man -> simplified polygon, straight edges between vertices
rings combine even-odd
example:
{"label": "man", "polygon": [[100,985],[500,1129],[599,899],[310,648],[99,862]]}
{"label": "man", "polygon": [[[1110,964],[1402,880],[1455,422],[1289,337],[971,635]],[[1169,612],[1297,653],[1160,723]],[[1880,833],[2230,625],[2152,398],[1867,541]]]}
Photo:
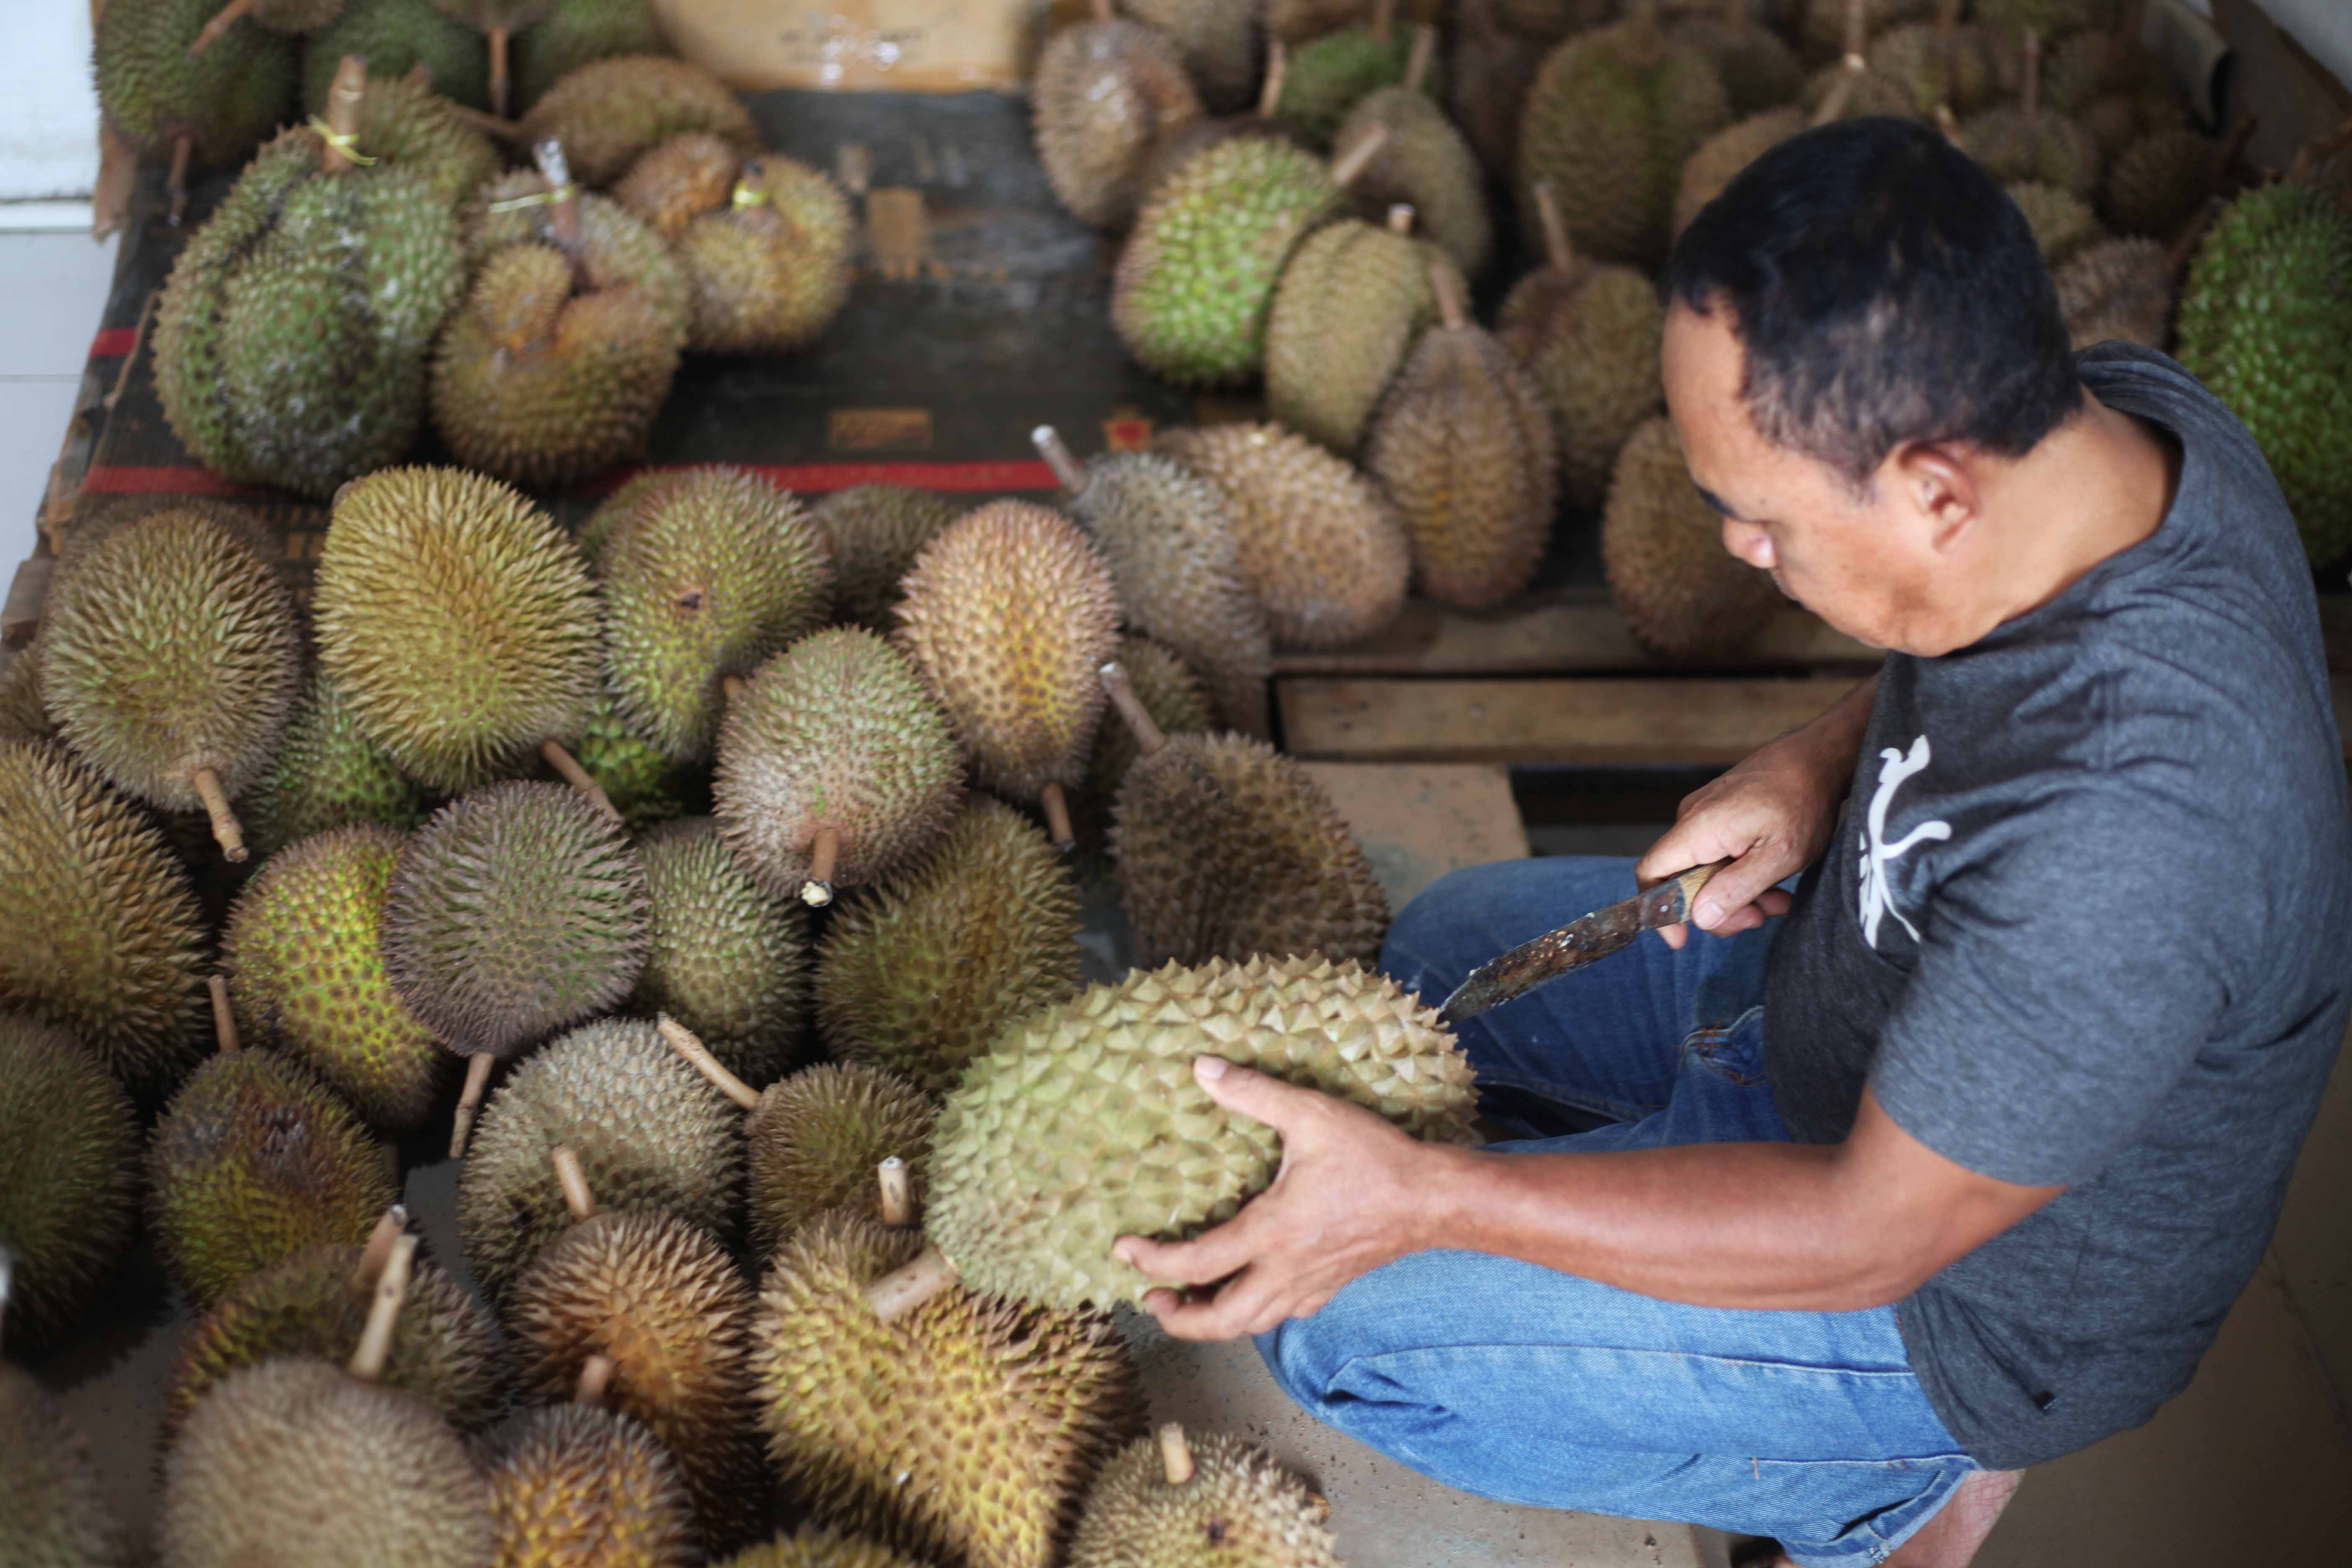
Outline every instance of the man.
{"label": "man", "polygon": [[1773,1540],[1795,1563],[1965,1564],[2023,1468],[2140,1423],[2184,1386],[2263,1251],[2347,1019],[2352,837],[2310,578],[2281,495],[2244,429],[2172,361],[2118,343],[2074,356],[2025,220],[1981,171],[1925,128],[1871,119],[1812,131],[1765,155],[1692,224],[1666,269],[1665,385],[1688,463],[1733,552],[1838,628],[1889,650],[1882,670],[1833,710],[1698,791],[1641,863],[1534,859],[1455,874],[1402,911],[1383,963],[1432,1005],[1493,953],[1688,866],[1730,858],[1693,910],[1705,938],[1665,932],[1468,1023],[1462,1034],[1494,1119],[1528,1136],[1478,1152],[1418,1145],[1369,1113],[1204,1058],[1195,1069],[1219,1101],[1281,1131],[1282,1172],[1233,1222],[1185,1245],[1118,1244],[1151,1275],[1196,1287],[1149,1303],[1171,1332],[1202,1338],[1255,1332],[1275,1375],[1318,1417],[1456,1487],[1521,1502],[1701,1521]]}

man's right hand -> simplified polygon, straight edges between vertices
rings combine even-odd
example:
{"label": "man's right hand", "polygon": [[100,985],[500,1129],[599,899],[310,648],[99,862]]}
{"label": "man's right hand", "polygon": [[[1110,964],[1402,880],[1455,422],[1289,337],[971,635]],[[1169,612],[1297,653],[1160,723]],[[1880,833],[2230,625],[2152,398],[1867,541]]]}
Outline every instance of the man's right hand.
{"label": "man's right hand", "polygon": [[[1841,804],[1848,790],[1878,684],[1874,675],[1818,719],[1769,744],[1680,802],[1677,821],[1636,864],[1636,876],[1643,888],[1691,868],[1717,860],[1733,861],[1711,879],[1694,903],[1691,922],[1716,935],[1727,936],[1760,926],[1767,918],[1787,912],[1791,899],[1776,885],[1811,864],[1826,850]],[[1687,940],[1687,927],[1675,924],[1659,933],[1677,949]]]}

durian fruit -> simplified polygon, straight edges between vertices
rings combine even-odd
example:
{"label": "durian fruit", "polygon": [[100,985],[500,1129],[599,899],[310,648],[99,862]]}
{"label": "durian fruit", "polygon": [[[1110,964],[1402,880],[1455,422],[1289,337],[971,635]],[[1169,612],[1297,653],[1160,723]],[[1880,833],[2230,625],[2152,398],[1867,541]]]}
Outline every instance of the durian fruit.
{"label": "durian fruit", "polygon": [[1121,0],[1121,12],[1168,37],[1181,53],[1184,68],[1207,107],[1220,114],[1241,110],[1252,100],[1258,78],[1260,19],[1258,0]]}
{"label": "durian fruit", "polygon": [[[123,1568],[129,1560],[126,1545],[106,1507],[87,1441],[66,1415],[60,1402],[26,1371],[0,1361],[0,1520],[7,1525],[8,1563],[26,1568]],[[10,1307],[14,1262],[5,1243],[0,1243],[0,1314]]]}
{"label": "durian fruit", "polygon": [[909,657],[948,716],[978,784],[1022,801],[1039,802],[1056,846],[1067,850],[1073,841],[1065,791],[1077,784],[1105,702],[1096,670],[1116,647],[1120,610],[1109,567],[1078,527],[1054,509],[1004,500],[967,513],[922,549],[902,582],[895,641]]}
{"label": "durian fruit", "polygon": [[504,170],[506,161],[488,135],[467,123],[452,103],[431,84],[415,78],[370,79],[358,126],[359,145],[380,163],[404,167],[419,175],[454,211]]}
{"label": "durian fruit", "polygon": [[1265,743],[1234,734],[1165,737],[1127,689],[1122,674],[1107,672],[1107,679],[1142,753],[1127,771],[1114,804],[1109,844],[1139,961],[1148,964],[1319,953],[1337,961],[1373,962],[1389,921],[1384,892],[1359,845],[1324,791],[1300,765]]}
{"label": "durian fruit", "polygon": [[470,1273],[492,1301],[507,1301],[519,1279],[569,1223],[566,1202],[549,1162],[553,1147],[569,1146],[614,1208],[677,1215],[719,1238],[731,1241],[742,1154],[739,1119],[719,1092],[673,1055],[649,1021],[605,1019],[578,1028],[521,1062],[488,1105],[459,1184],[457,1226]]}
{"label": "durian fruit", "polygon": [[835,609],[837,619],[887,634],[895,629],[900,581],[920,550],[961,514],[957,504],[938,493],[898,485],[866,485],[833,491],[812,509],[812,519],[829,540],[834,568]]}
{"label": "durian fruit", "polygon": [[2085,248],[2055,272],[2054,282],[2073,347],[2078,351],[2116,338],[2159,349],[2167,342],[2175,303],[2177,269],[2167,248],[2145,236],[2106,239]]}
{"label": "durian fruit", "polygon": [[1150,26],[1113,17],[1109,0],[1095,0],[1094,17],[1055,32],[1038,59],[1032,85],[1033,120],[1039,157],[1055,197],[1079,220],[1104,228],[1121,227],[1134,216],[1141,170],[1154,143],[1202,111],[1176,43]]}
{"label": "durian fruit", "polygon": [[[1129,687],[1159,731],[1167,736],[1205,734],[1216,728],[1213,711],[1199,680],[1179,657],[1148,637],[1130,635],[1122,637],[1118,658]],[[1087,795],[1106,812],[1127,772],[1142,752],[1127,721],[1102,723],[1089,765]]]}
{"label": "durian fruit", "polygon": [[1749,0],[1724,0],[1719,12],[1702,10],[1680,17],[1669,29],[1674,42],[1695,49],[1706,58],[1725,87],[1732,117],[1744,118],[1794,100],[1806,74],[1796,54],[1771,27],[1751,18]]}
{"label": "durian fruit", "polygon": [[2004,190],[2027,220],[2045,265],[2054,271],[2078,252],[2108,237],[2090,206],[2063,189],[2034,181],[2022,181],[2009,184]]}
{"label": "durian fruit", "polygon": [[728,203],[745,160],[738,148],[719,137],[701,132],[688,132],[666,139],[639,156],[612,189],[613,198],[653,228],[664,241],[674,245],[695,219]]}
{"label": "durian fruit", "polygon": [[493,1531],[488,1489],[456,1432],[424,1398],[378,1383],[407,1288],[416,1239],[403,1236],[395,1243],[348,1370],[307,1356],[268,1360],[229,1375],[195,1407],[166,1459],[159,1543],[163,1568],[304,1568],[331,1563],[398,1564],[400,1568],[480,1568],[492,1562]]}
{"label": "durian fruit", "polygon": [[[481,187],[466,213],[469,256],[478,268],[501,248],[532,244],[555,248],[572,259],[578,284],[585,291],[600,292],[625,288],[637,289],[671,329],[677,344],[685,344],[692,322],[693,291],[686,268],[659,232],[614,197],[579,190],[566,179],[551,179],[543,169],[517,169]],[[555,195],[570,191],[570,200],[558,203]],[[550,154],[535,149],[534,160]]]}
{"label": "durian fruit", "polygon": [[1523,106],[1517,183],[1524,227],[1531,240],[1541,237],[1532,194],[1538,183],[1551,181],[1571,239],[1580,251],[1600,260],[1654,268],[1664,260],[1671,240],[1675,195],[1682,167],[1702,142],[1731,122],[1729,98],[1705,54],[1669,38],[1656,23],[1654,0],[1639,0],[1630,19],[1565,40],[1545,60]]}
{"label": "durian fruit", "polygon": [[1557,470],[1551,410],[1537,384],[1496,338],[1465,318],[1454,279],[1432,267],[1444,322],[1425,334],[1385,398],[1366,445],[1365,467],[1402,510],[1411,540],[1415,579],[1423,595],[1468,610],[1492,608],[1524,588],[1543,559],[1557,499]]}
{"label": "durian fruit", "polygon": [[149,1231],[166,1272],[198,1311],[209,1311],[234,1286],[276,1262],[315,1246],[363,1242],[379,1216],[397,1197],[383,1151],[351,1110],[309,1071],[269,1051],[236,1048],[233,1034],[224,1033],[222,1050],[196,1070],[174,1095],[155,1129],[147,1153]]}
{"label": "durian fruit", "polygon": [[361,731],[355,713],[322,672],[314,670],[305,684],[268,767],[240,798],[239,816],[250,850],[263,861],[292,843],[339,827],[371,822],[404,831],[419,824],[429,812],[425,791],[400,773],[390,757]]}
{"label": "durian fruit", "polygon": [[333,22],[342,11],[344,0],[228,0],[207,21],[188,47],[190,55],[200,56],[247,16],[269,31],[296,37],[316,31]]}
{"label": "durian fruit", "polygon": [[702,1545],[712,1552],[730,1549],[763,1529],[770,1479],[760,1459],[749,1363],[755,1302],[751,1289],[712,1235],[672,1213],[598,1211],[595,1197],[571,1148],[551,1151],[574,1224],[549,1245],[512,1288],[505,1315],[526,1392],[554,1400],[572,1393],[590,1357],[611,1360],[610,1399],[615,1410],[643,1424],[674,1456],[694,1503]]}
{"label": "durian fruit", "polygon": [[2185,128],[2190,123],[2187,108],[2177,89],[2159,86],[2137,91],[2104,93],[2084,105],[2077,118],[2100,148],[2103,158],[2110,161],[2123,154],[2136,140],[2162,132]]}
{"label": "durian fruit", "polygon": [[95,18],[95,75],[101,116],[113,132],[144,156],[170,161],[171,221],[177,225],[184,212],[186,177],[191,169],[226,165],[245,157],[279,124],[294,98],[298,49],[293,40],[247,19],[232,26],[207,49],[192,55],[190,47],[219,7],[219,0],[145,0],[100,9]]}
{"label": "durian fruit", "polygon": [[898,1075],[862,1063],[817,1063],[777,1082],[757,1097],[745,1121],[750,1237],[756,1257],[768,1258],[818,1215],[848,1208],[879,1217],[882,1198],[874,1175],[877,1165],[895,1159],[909,1207],[921,1202],[935,1107],[929,1096]]}
{"label": "durian fruit", "polygon": [[232,481],[274,485],[325,500],[350,479],[398,460],[415,441],[424,415],[426,353],[462,294],[465,264],[453,209],[425,174],[387,163],[361,164],[359,137],[368,88],[362,62],[347,59],[330,99],[324,132],[296,126],[268,144],[176,260],[156,310],[153,374],[172,431],[207,467]]}
{"label": "durian fruit", "polygon": [[597,605],[586,570],[561,528],[520,494],[496,480],[450,468],[409,468],[372,474],[339,493],[318,567],[313,606],[320,666],[351,709],[360,729],[407,774],[440,791],[461,794],[519,770],[533,747],[576,729],[601,684]]}
{"label": "durian fruit", "polygon": [[1473,151],[1444,110],[1420,87],[1420,79],[1433,50],[1434,29],[1425,25],[1418,30],[1405,80],[1400,86],[1377,89],[1358,101],[1334,137],[1338,145],[1351,146],[1375,125],[1386,127],[1388,138],[1350,188],[1362,212],[1380,215],[1400,203],[1412,207],[1425,234],[1466,278],[1478,278],[1491,258],[1494,237],[1483,177]]}
{"label": "durian fruit", "polygon": [[1286,51],[1277,39],[1268,43],[1266,62],[1257,101],[1249,110],[1234,114],[1196,117],[1175,126],[1148,151],[1136,184],[1140,201],[1150,201],[1166,179],[1198,153],[1223,141],[1243,137],[1269,137],[1304,149],[1307,144],[1294,128],[1274,115],[1286,72]]}
{"label": "durian fruit", "polygon": [[748,675],[761,661],[824,622],[829,602],[828,543],[792,495],[747,468],[710,465],[688,471],[643,498],[615,525],[600,558],[608,679],[623,721],[668,753],[686,761],[706,759],[714,745],[725,702],[722,681]]}
{"label": "durian fruit", "polygon": [[623,721],[608,688],[599,695],[582,729],[574,760],[634,834],[683,816],[708,813],[711,806],[708,767],[673,759],[642,738]]}
{"label": "durian fruit", "polygon": [[[1372,0],[1369,20],[1295,43],[1287,51],[1286,74],[1276,113],[1315,147],[1328,147],[1349,111],[1368,94],[1405,80],[1413,44],[1395,29],[1395,0]],[[1433,80],[1432,91],[1443,89]]]}
{"label": "durian fruit", "polygon": [[490,113],[502,119],[508,116],[513,98],[510,57],[513,35],[530,27],[551,12],[556,0],[432,0],[440,10],[480,31],[487,40],[489,69],[488,95]]}
{"label": "durian fruit", "polygon": [[952,818],[962,794],[962,771],[949,719],[908,658],[868,631],[835,628],[807,637],[761,667],[728,707],[718,746],[714,796],[720,837],[756,881],[772,892],[823,908],[837,888],[870,883],[929,849]]}
{"label": "durian fruit", "polygon": [[630,994],[647,954],[648,893],[645,875],[617,821],[593,808],[580,792],[560,784],[509,781],[460,797],[410,837],[398,854],[386,897],[380,945],[393,989],[411,1015],[469,1064],[450,1150],[461,1155],[491,1065],[562,1028],[604,1012]]}
{"label": "durian fruit", "polygon": [[[1376,972],[1312,955],[1132,972],[1117,985],[1099,986],[1009,1031],[947,1100],[934,1139],[926,1234],[971,1289],[1055,1307],[1139,1301],[1153,1282],[1111,1253],[1119,1237],[1182,1238],[1223,1222],[1274,1179],[1283,1151],[1273,1129],[1218,1107],[1192,1078],[1193,1058],[1211,1054],[1372,1110],[1421,1140],[1475,1143],[1472,1069],[1454,1037],[1412,994]],[[899,1299],[883,1289],[885,1311]]]}
{"label": "durian fruit", "polygon": [[1509,8],[1489,0],[1456,0],[1449,65],[1447,109],[1489,177],[1507,184],[1516,167],[1518,129],[1524,100],[1544,55],[1561,34],[1531,37],[1512,29],[1502,17]]}
{"label": "durian fruit", "polygon": [[1025,1014],[1074,994],[1080,982],[1079,897],[1072,874],[1044,835],[1020,814],[987,795],[974,795],[929,859],[850,900],[826,927],[815,980],[819,1028],[837,1058],[887,1068],[933,1093],[944,1092],[1005,1026]]}
{"label": "durian fruit", "polygon": [[2025,78],[2019,103],[1988,110],[1965,122],[1961,130],[1962,149],[2002,184],[2032,179],[2062,187],[2086,203],[2095,197],[2102,170],[2102,155],[2097,142],[2079,122],[2041,105],[2039,99],[2040,36],[2030,32],[2024,36]]}
{"label": "durian fruit", "polygon": [[2000,89],[1990,40],[1979,27],[1959,24],[1960,0],[1938,0],[1933,23],[1909,23],[1883,32],[1868,45],[1868,70],[1881,80],[1899,85],[1907,94],[1906,114],[1930,118],[1940,104],[1959,115],[1970,115],[1990,105]]}
{"label": "durian fruit", "polygon": [[770,1458],[788,1485],[823,1521],[892,1542],[928,1559],[982,1568],[1051,1568],[1061,1560],[1085,1487],[1101,1463],[1141,1426],[1141,1391],[1125,1344],[1108,1317],[1029,1305],[951,1286],[887,1323],[868,1306],[866,1289],[922,1251],[921,1236],[838,1211],[812,1221],[771,1260],[759,1304],[753,1374]]}
{"label": "durian fruit", "polygon": [[1534,193],[1545,217],[1549,265],[1524,278],[1507,299],[1497,320],[1496,339],[1534,380],[1549,409],[1560,490],[1572,504],[1588,508],[1601,500],[1618,450],[1634,427],[1664,405],[1659,354],[1664,311],[1650,281],[1632,268],[1593,261],[1574,253],[1548,183]]}
{"label": "durian fruit", "polygon": [[338,1090],[371,1126],[395,1132],[415,1129],[431,1114],[446,1075],[434,1036],[395,995],[379,947],[387,892],[404,836],[380,823],[341,827],[299,842],[269,859],[239,893],[229,913],[221,955],[240,1029],[251,1041],[281,1048]]}
{"label": "durian fruit", "polygon": [[[162,1426],[167,1447],[205,1394],[239,1369],[288,1355],[326,1359],[356,1343],[365,1328],[375,1289],[408,1221],[405,1209],[395,1206],[381,1216],[364,1246],[327,1245],[300,1251],[240,1282],[189,1331],[163,1386]],[[480,1430],[499,1419],[506,1411],[508,1371],[496,1323],[468,1290],[438,1266],[418,1258],[392,1329],[381,1383],[419,1396],[460,1429]]]}
{"label": "durian fruit", "polygon": [[1285,138],[1255,133],[1227,136],[1194,153],[1151,188],[1118,263],[1112,304],[1114,322],[1129,353],[1148,369],[1182,385],[1214,385],[1244,381],[1264,364],[1265,319],[1284,266],[1301,238],[1339,213],[1348,186],[1389,139],[1384,127],[1373,127],[1328,166]]}
{"label": "durian fruit", "polygon": [[130,1240],[139,1178],[140,1135],[131,1103],[121,1086],[68,1031],[19,1014],[0,1014],[0,1253],[13,1257],[12,1327],[20,1344],[36,1344],[73,1326],[92,1304]]}
{"label": "durian fruit", "polygon": [[[1855,8],[1852,0],[1803,0],[1798,39],[1803,58],[1817,65],[1836,59],[1842,52],[1858,52],[1851,41],[1855,26],[1849,14]],[[1859,30],[1865,38],[1872,38],[1898,26],[1929,20],[1937,0],[1866,0],[1860,7]]]}
{"label": "durian fruit", "polygon": [[158,1104],[199,1056],[208,1037],[202,965],[207,936],[188,873],[151,819],[49,742],[0,740],[0,899],[24,917],[0,921],[0,1005],[56,1024],[78,1038],[143,1104]]}
{"label": "durian fruit", "polygon": [[678,241],[678,253],[693,285],[693,322],[689,346],[700,353],[782,354],[799,349],[819,337],[845,303],[852,278],[850,258],[857,234],[847,197],[820,169],[770,153],[745,162],[724,205],[694,220]]}
{"label": "durian fruit", "polygon": [[496,1523],[498,1568],[688,1568],[698,1561],[691,1504],[677,1462],[644,1425],[603,1406],[614,1363],[593,1355],[583,1362],[573,1400],[519,1413],[489,1436],[482,1447]]}
{"label": "durian fruit", "polygon": [[31,646],[14,654],[0,669],[0,738],[37,741],[54,739],[56,731],[40,696],[39,658]]}
{"label": "durian fruit", "polygon": [[488,105],[488,65],[486,43],[478,32],[439,10],[430,0],[348,0],[337,19],[304,38],[301,52],[301,104],[306,113],[323,113],[341,61],[346,55],[364,59],[371,80],[400,79],[421,68],[435,92],[456,104],[479,110]]}
{"label": "durian fruit", "polygon": [[731,1071],[762,1086],[782,1076],[806,1034],[811,942],[805,911],[797,902],[762,889],[730,854],[709,817],[668,822],[640,838],[636,847],[650,892],[649,950],[628,1010],[640,1016],[669,1015],[709,1041],[716,1057]]}
{"label": "durian fruit", "polygon": [[600,59],[572,71],[540,98],[521,121],[522,137],[532,145],[551,138],[561,142],[569,156],[572,175],[584,184],[600,188],[618,179],[641,154],[670,136],[697,131],[719,136],[750,156],[759,152],[759,133],[747,110],[718,78],[685,61],[649,54]]}
{"label": "durian fruit", "polygon": [[1277,424],[1231,423],[1164,432],[1154,447],[1215,485],[1229,501],[1237,565],[1263,608],[1275,644],[1286,647],[1328,648],[1358,641],[1384,628],[1402,609],[1412,564],[1403,518],[1380,489],[1346,461]]}
{"label": "durian fruit", "polygon": [[652,5],[646,0],[556,0],[550,10],[514,37],[511,47],[512,95],[517,107],[527,110],[568,74],[595,61],[623,56],[657,56],[669,52]]}
{"label": "durian fruit", "polygon": [[1081,467],[1050,427],[1040,427],[1034,437],[1065,489],[1067,508],[1084,525],[1110,567],[1127,626],[1170,647],[1201,678],[1226,726],[1252,734],[1271,733],[1266,689],[1272,671],[1271,642],[1265,616],[1240,569],[1230,506],[1221,490],[1170,458],[1150,454],[1106,453]]}
{"label": "durian fruit", "polygon": [[2100,211],[2119,232],[2168,240],[2182,232],[2216,193],[2236,150],[2234,143],[2221,149],[2200,132],[2184,125],[2154,132],[2131,142],[2110,164],[2102,187]]}
{"label": "durian fruit", "polygon": [[1781,600],[1771,576],[1736,559],[1723,546],[1722,520],[1696,491],[1672,420],[1660,416],[1640,426],[1619,457],[1601,524],[1602,558],[1613,601],[1637,644],[1663,658],[1691,659],[1729,655],[1757,637]]}
{"label": "durian fruit", "polygon": [[2178,326],[2178,357],[2247,426],[2280,484],[2315,566],[2326,566],[2352,548],[2352,448],[2343,437],[2352,424],[2352,217],[2325,190],[2291,180],[2239,195],[2212,225],[2196,251],[2182,293]]}
{"label": "durian fruit", "polygon": [[548,141],[538,148],[557,243],[514,245],[491,251],[436,352],[430,401],[436,427],[462,463],[525,487],[546,490],[576,482],[642,448],[676,374],[681,347],[676,323],[653,291],[631,279],[601,286],[581,266],[577,191],[564,176],[560,144]]}
{"label": "durian fruit", "polygon": [[614,488],[573,531],[572,542],[593,574],[600,571],[603,554],[621,520],[629,515],[639,502],[680,478],[679,470],[649,467],[637,472]]}
{"label": "durian fruit", "polygon": [[1255,1445],[1219,1434],[1188,1436],[1180,1425],[1169,1422],[1151,1437],[1129,1445],[1107,1464],[1089,1492],[1071,1549],[1069,1568],[1190,1568],[1192,1564],[1223,1561],[1274,1568],[1341,1568],[1333,1538],[1322,1526],[1329,1506]]}
{"label": "durian fruit", "polygon": [[1720,195],[1738,174],[1769,150],[1808,128],[1811,116],[1798,107],[1787,106],[1764,110],[1737,121],[1709,137],[1695,150],[1679,176],[1674,222],[1677,238],[1705,206]]}
{"label": "durian fruit", "polygon": [[721,1568],[926,1568],[886,1546],[858,1537],[845,1536],[819,1525],[804,1524],[795,1532],[753,1547],[728,1559]]}
{"label": "durian fruit", "polygon": [[205,811],[226,859],[247,858],[242,829],[228,802],[261,774],[290,715],[299,686],[299,636],[290,598],[269,567],[227,528],[199,512],[166,510],[121,528],[79,556],[49,597],[41,629],[42,700],[68,748],[117,789],[167,812]]}
{"label": "durian fruit", "polygon": [[1271,417],[1344,455],[1356,451],[1372,412],[1423,331],[1438,318],[1429,258],[1444,253],[1409,238],[1412,209],[1399,205],[1386,228],[1349,218],[1326,226],[1300,244],[1286,265],[1269,311],[1265,335],[1265,402]]}

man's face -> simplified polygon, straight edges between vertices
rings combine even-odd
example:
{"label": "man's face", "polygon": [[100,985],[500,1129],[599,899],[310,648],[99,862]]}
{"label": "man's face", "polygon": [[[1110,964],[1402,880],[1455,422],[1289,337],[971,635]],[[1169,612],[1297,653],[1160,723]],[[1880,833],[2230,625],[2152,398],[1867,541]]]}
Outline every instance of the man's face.
{"label": "man's face", "polygon": [[1905,486],[1886,469],[1861,494],[1827,464],[1768,442],[1757,428],[1741,393],[1745,356],[1731,310],[1721,305],[1702,316],[1677,300],[1668,313],[1663,349],[1665,394],[1694,481],[1721,516],[1725,546],[1738,559],[1770,573],[1782,592],[1839,630],[1874,646],[1939,652],[1934,588],[1939,566],[1932,519],[1909,503]]}

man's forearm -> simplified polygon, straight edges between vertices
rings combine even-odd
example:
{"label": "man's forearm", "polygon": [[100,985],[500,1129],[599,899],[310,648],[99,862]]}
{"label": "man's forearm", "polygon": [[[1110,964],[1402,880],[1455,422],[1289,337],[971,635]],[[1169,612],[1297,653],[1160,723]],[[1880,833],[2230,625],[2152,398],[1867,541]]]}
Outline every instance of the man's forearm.
{"label": "man's forearm", "polygon": [[1794,732],[1820,749],[1820,755],[1840,779],[1850,779],[1858,760],[1882,676],[1874,672],[1819,717]]}

